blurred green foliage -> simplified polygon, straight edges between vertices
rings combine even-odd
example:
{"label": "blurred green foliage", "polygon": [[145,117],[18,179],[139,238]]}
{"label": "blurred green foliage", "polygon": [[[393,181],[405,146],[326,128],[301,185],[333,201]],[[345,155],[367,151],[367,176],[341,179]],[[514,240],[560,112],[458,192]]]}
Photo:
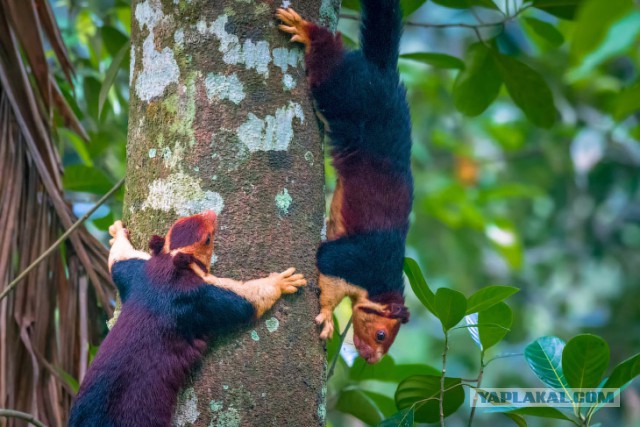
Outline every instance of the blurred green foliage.
{"label": "blurred green foliage", "polygon": [[[407,87],[413,122],[415,197],[407,254],[412,258],[404,269],[414,289],[407,292],[413,320],[403,327],[389,356],[373,367],[355,357],[348,333],[341,349],[337,335],[329,345],[329,360],[334,366],[327,393],[330,425],[346,425],[355,417],[368,424],[404,425],[433,420],[426,409],[415,411],[403,406],[414,396],[430,396],[434,377],[440,377],[444,339],[448,340],[447,380],[452,394],[449,425],[468,423],[469,404],[458,405],[463,377],[476,376],[482,365],[487,365],[482,383],[489,387],[516,386],[537,387],[546,382],[535,369],[535,352],[555,351],[570,383],[576,381],[574,368],[597,362],[590,383],[608,376],[607,382],[618,388],[638,373],[638,355],[618,364],[640,349],[640,172],[640,47],[640,8],[630,0],[402,0],[407,22],[401,49],[400,72]],[[124,175],[128,107],[130,4],[121,0],[51,0],[77,72],[74,89],[58,78],[65,96],[88,130],[89,142],[62,126],[56,132],[65,167],[64,187],[80,212]],[[551,407],[508,414],[475,414],[475,426],[511,423],[553,426],[543,416],[566,417]],[[624,401],[624,394],[640,395],[637,385],[624,391],[622,410],[600,410],[594,418],[608,425],[635,424],[640,408]],[[340,29],[348,46],[358,45],[357,0],[344,1]],[[121,196],[91,218],[96,233],[101,233],[122,209]],[[591,357],[577,357],[600,338],[583,333],[598,334],[608,348],[596,345]],[[346,304],[336,311],[339,323],[345,325],[350,314]],[[327,188],[332,189],[334,174],[327,165]],[[507,287],[486,287],[495,284],[511,285],[521,290],[515,294]],[[439,312],[446,302],[454,311]]]}

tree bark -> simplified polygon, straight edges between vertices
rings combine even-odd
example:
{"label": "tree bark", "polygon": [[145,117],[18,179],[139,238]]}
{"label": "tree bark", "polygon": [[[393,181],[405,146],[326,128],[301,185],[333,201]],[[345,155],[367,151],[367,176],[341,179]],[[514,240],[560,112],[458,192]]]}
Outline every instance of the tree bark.
{"label": "tree bark", "polygon": [[[325,353],[312,320],[318,310],[315,258],[324,218],[323,176],[323,154],[320,134],[307,89],[301,48],[289,44],[287,35],[279,34],[273,14],[279,5],[267,0],[133,0],[132,5],[132,43],[130,107],[125,206],[125,219],[136,247],[144,247],[152,234],[164,234],[175,218],[214,208],[219,214],[213,269],[215,275],[246,280],[295,266],[311,281],[298,295],[287,296],[251,328],[217,341],[193,380],[180,397],[174,421],[176,425],[215,426],[273,425],[309,426],[325,424]],[[305,16],[335,27],[339,0],[301,0],[294,5]]]}

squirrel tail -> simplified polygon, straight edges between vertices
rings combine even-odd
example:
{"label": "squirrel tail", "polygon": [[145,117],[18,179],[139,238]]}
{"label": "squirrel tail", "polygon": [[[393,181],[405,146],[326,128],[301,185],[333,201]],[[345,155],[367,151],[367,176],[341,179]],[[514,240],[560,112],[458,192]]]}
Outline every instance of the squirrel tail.
{"label": "squirrel tail", "polygon": [[402,11],[398,0],[361,0],[362,8],[361,33],[360,41],[361,47],[365,57],[370,61],[383,69],[390,69],[395,70],[397,66],[399,45],[402,29]]}

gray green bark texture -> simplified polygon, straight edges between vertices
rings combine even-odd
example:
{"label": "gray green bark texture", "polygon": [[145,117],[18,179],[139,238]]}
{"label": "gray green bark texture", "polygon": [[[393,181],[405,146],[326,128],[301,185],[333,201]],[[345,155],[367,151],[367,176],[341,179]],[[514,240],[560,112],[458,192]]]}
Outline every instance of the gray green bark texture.
{"label": "gray green bark texture", "polygon": [[[278,32],[274,12],[280,1],[230,0],[133,0],[132,9],[131,90],[124,218],[135,246],[143,249],[152,234],[164,235],[174,219],[212,208],[219,214],[212,273],[245,281],[294,266],[310,280],[310,284],[296,295],[287,296],[252,327],[217,341],[187,388],[180,395],[173,423],[179,426],[311,426],[325,424],[325,353],[312,320],[319,308],[314,257],[324,223],[323,156],[320,133],[305,80],[302,48],[290,44],[286,35]],[[292,5],[303,15],[335,28],[340,0],[301,0]]]}

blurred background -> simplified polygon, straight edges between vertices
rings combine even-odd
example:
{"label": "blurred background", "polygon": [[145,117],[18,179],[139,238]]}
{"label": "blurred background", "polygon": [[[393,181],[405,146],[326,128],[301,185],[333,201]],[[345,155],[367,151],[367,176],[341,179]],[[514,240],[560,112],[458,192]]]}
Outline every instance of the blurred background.
{"label": "blurred background", "polygon": [[[415,196],[407,254],[418,262],[431,289],[448,287],[469,295],[483,286],[499,284],[521,288],[508,302],[514,314],[510,334],[487,355],[509,355],[488,365],[482,383],[488,387],[541,387],[522,355],[525,346],[540,336],[554,335],[567,340],[584,331],[602,336],[610,345],[612,366],[640,351],[640,80],[640,7],[632,2],[597,0],[523,3],[519,0],[444,0],[422,1],[403,1],[409,13],[401,47],[401,64],[401,77],[407,88],[413,123]],[[73,89],[61,66],[53,65],[54,47],[44,42],[44,49],[61,94],[86,131],[89,143],[62,117],[54,117],[53,140],[64,166],[62,189],[79,217],[124,176],[128,110],[130,2],[121,0],[49,0],[75,75]],[[363,425],[394,412],[392,399],[403,373],[390,367],[391,357],[397,366],[428,365],[440,370],[443,336],[438,320],[425,309],[407,285],[411,322],[402,328],[385,364],[367,368],[357,361],[349,333],[338,355],[335,347],[328,363],[336,363],[328,388],[328,424],[335,426]],[[553,104],[539,100],[540,115],[517,102],[517,89],[506,74],[496,99],[482,99],[483,80],[476,81],[478,102],[486,104],[468,113],[458,75],[473,70],[467,50],[476,43],[490,43],[493,48],[527,66],[542,82],[539,92],[551,91]],[[478,376],[479,357],[476,345],[465,328],[450,333],[448,368],[450,375],[471,379]],[[631,384],[622,395],[622,408],[600,410],[594,421],[613,426],[640,426],[640,386]],[[106,227],[121,215],[122,188],[85,223],[96,238],[107,243]],[[345,1],[339,24],[347,45],[358,45],[357,1]],[[477,413],[474,426],[516,425],[502,415]],[[466,425],[470,408],[466,402],[446,423],[451,426]],[[89,358],[106,332],[106,326],[93,329]],[[349,304],[342,304],[336,314],[342,328],[350,317]],[[327,201],[336,177],[327,161]],[[562,422],[530,418],[530,425],[558,425]],[[77,378],[62,372],[71,389],[77,388]],[[506,71],[517,80],[519,67]],[[528,86],[522,96],[537,97]]]}

